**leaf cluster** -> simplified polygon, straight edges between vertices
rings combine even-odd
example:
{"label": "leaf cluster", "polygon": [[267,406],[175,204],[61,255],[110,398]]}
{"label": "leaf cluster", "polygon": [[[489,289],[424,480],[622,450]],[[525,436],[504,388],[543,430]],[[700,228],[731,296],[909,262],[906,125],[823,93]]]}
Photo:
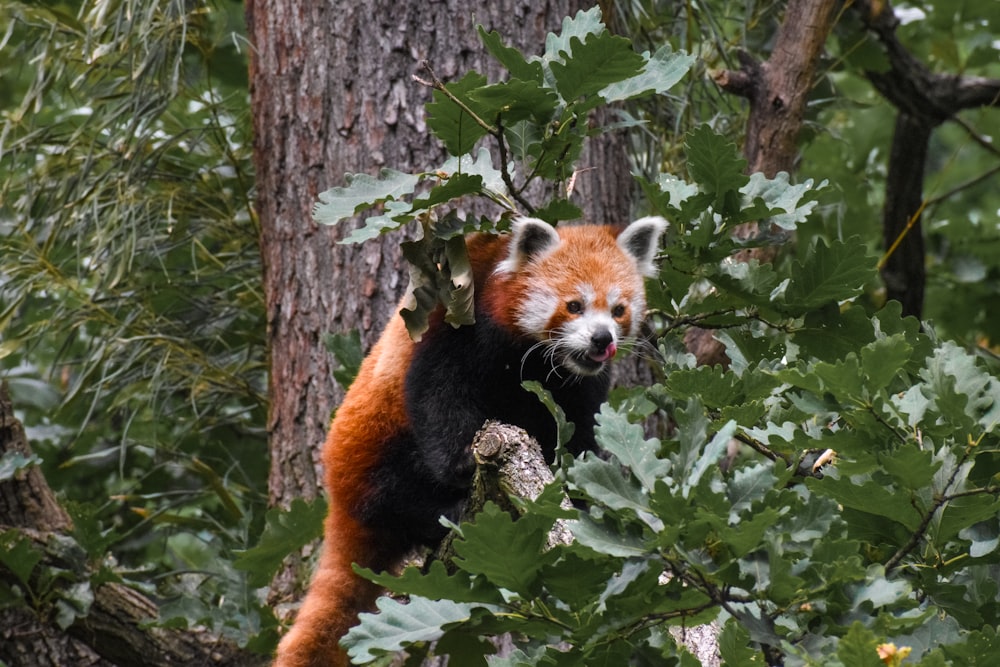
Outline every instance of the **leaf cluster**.
{"label": "leaf cluster", "polygon": [[[472,288],[462,234],[472,231],[501,231],[512,214],[529,214],[553,223],[579,218],[582,212],[570,199],[575,164],[588,137],[611,128],[591,128],[590,113],[600,106],[638,98],[662,95],[687,73],[694,59],[665,45],[654,53],[636,53],[628,39],[611,34],[602,23],[600,9],[596,7],[564,19],[561,32],[548,34],[543,55],[529,58],[504,43],[497,33],[478,28],[483,45],[507,71],[506,80],[492,83],[476,71],[447,84],[436,78],[431,64],[425,65],[434,99],[426,105],[428,127],[453,157],[438,167],[419,174],[408,174],[384,168],[378,178],[365,174],[348,174],[347,184],[321,193],[313,215],[318,223],[335,224],[371,210],[363,224],[345,237],[344,242],[362,242],[417,220],[421,223],[422,239],[403,246],[411,268],[408,302],[403,311],[411,335],[418,338],[426,328],[427,316],[439,302],[447,306],[447,321],[455,326],[472,321]],[[464,220],[450,209],[458,199],[471,196],[483,197],[501,206],[501,220]],[[531,201],[532,185],[540,181],[557,185],[559,194],[541,207]]]}
{"label": "leaf cluster", "polygon": [[[819,193],[810,182],[791,184],[787,177],[745,176],[734,145],[702,126],[686,136],[688,179],[665,175],[643,185],[652,210],[671,220],[670,237],[649,297],[655,317],[658,383],[618,393],[598,416],[597,441],[606,454],[568,461],[561,477],[579,507],[570,523],[576,542],[546,550],[545,533],[561,513],[556,485],[515,518],[492,506],[458,529],[456,570],[405,571],[401,577],[365,575],[396,592],[410,595],[408,604],[387,598],[344,639],[353,659],[363,664],[404,648],[411,657],[446,654],[465,665],[696,664],[671,629],[716,620],[722,625],[718,644],[724,664],[880,665],[879,646],[910,648],[909,664],[957,665],[1000,658],[996,629],[1000,590],[995,582],[1000,534],[1000,377],[973,355],[902,318],[897,304],[870,312],[860,297],[875,274],[875,260],[858,241],[820,238],[774,264],[738,263],[732,257],[749,247],[782,242],[793,231],[806,230]],[[711,328],[726,348],[729,366],[699,367],[684,347],[684,335],[694,325]],[[647,438],[640,423],[655,411],[669,416],[670,426],[659,437]],[[516,652],[500,659],[483,637],[510,632]],[[755,220],[762,231],[747,240],[733,238],[734,227]]]}
{"label": "leaf cluster", "polygon": [[257,224],[250,202],[252,183],[245,54],[238,40],[244,21],[237,3],[124,1],[53,3],[4,1],[0,7],[5,36],[0,42],[0,308],[0,370],[21,408],[28,433],[47,478],[74,508],[79,540],[93,559],[111,555],[130,580],[168,599],[186,597],[195,615],[184,621],[239,629],[243,642],[269,613],[253,598],[243,573],[224,566],[261,526],[266,502],[266,354]]}

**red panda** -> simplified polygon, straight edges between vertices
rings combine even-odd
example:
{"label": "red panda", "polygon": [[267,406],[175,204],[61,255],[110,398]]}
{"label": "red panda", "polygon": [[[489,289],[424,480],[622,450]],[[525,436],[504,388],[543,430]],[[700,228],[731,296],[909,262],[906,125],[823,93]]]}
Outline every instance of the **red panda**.
{"label": "red panda", "polygon": [[338,642],[357,621],[359,612],[373,608],[379,589],[353,573],[352,562],[377,571],[393,570],[415,545],[438,543],[445,532],[438,519],[443,515],[456,521],[473,476],[472,438],[488,418],[519,425],[539,441],[550,461],[555,449],[555,421],[534,395],[521,388],[524,380],[537,380],[548,390],[576,427],[568,447],[573,454],[595,449],[594,416],[609,392],[608,363],[622,340],[637,334],[646,307],[643,277],[655,274],[653,262],[666,221],[653,216],[633,222],[620,233],[608,226],[572,226],[556,229],[541,220],[523,217],[514,222],[510,236],[477,235],[468,240],[475,290],[475,325],[453,328],[437,317],[419,342],[411,341],[401,317],[394,317],[363,363],[331,425],[322,458],[330,504],[321,559],[294,625],[278,646],[275,667],[338,667],[350,664]]}

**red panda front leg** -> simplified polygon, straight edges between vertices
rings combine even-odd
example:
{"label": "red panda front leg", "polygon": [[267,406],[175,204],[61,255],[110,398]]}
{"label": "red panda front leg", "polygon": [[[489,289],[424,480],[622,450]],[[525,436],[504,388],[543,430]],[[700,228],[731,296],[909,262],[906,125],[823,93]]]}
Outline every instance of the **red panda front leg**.
{"label": "red panda front leg", "polygon": [[391,567],[392,555],[378,552],[373,546],[374,542],[369,530],[352,517],[350,512],[332,502],[326,522],[322,555],[306,596],[293,626],[279,644],[273,667],[348,667],[350,663],[347,654],[339,645],[339,641],[358,621],[358,611],[372,609],[380,590],[376,585],[356,575],[352,569],[351,562],[359,562],[377,571]]}

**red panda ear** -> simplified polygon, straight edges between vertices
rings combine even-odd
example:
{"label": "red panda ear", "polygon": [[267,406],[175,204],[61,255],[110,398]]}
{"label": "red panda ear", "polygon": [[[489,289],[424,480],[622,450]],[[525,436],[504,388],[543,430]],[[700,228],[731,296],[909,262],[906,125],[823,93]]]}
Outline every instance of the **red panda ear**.
{"label": "red panda ear", "polygon": [[635,261],[640,272],[647,277],[655,276],[657,272],[653,260],[659,248],[659,240],[668,225],[667,221],[659,216],[649,216],[634,221],[621,232],[617,238],[617,243],[620,248]]}
{"label": "red panda ear", "polygon": [[514,272],[520,269],[533,258],[549,252],[557,247],[561,243],[561,239],[553,226],[546,222],[535,218],[522,217],[515,220],[512,225],[512,237],[510,242],[508,256],[499,264],[498,269],[505,272]]}

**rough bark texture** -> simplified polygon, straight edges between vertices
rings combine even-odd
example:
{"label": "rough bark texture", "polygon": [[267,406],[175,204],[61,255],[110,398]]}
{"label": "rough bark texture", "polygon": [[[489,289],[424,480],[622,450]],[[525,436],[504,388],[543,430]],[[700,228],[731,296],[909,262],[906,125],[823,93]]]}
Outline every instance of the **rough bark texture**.
{"label": "rough bark texture", "polygon": [[740,57],[742,68],[739,72],[721,72],[715,79],[725,90],[747,97],[750,103],[744,150],[750,173],[761,172],[770,177],[781,171],[794,173],[798,152],[798,136],[809,94],[814,84],[816,64],[833,23],[834,13],[839,4],[838,0],[791,0],[786,7],[785,14],[776,35],[770,56],[766,61],[757,63],[745,52]]}
{"label": "rough bark texture", "polygon": [[[375,340],[405,286],[405,275],[395,237],[351,247],[336,245],[348,227],[321,227],[310,216],[319,191],[343,183],[344,172],[376,173],[383,166],[405,171],[422,169],[444,160],[444,153],[426,129],[422,106],[431,92],[413,81],[421,60],[428,60],[442,79],[458,77],[473,68],[496,75],[475,34],[476,22],[495,29],[530,52],[540,50],[547,32],[558,28],[562,17],[574,10],[575,3],[510,1],[471,7],[465,2],[405,3],[377,0],[361,3],[295,3],[284,0],[249,0],[247,7],[248,30],[252,41],[251,85],[258,184],[257,210],[261,220],[271,361],[271,410],[269,418],[273,460],[270,490],[272,503],[285,504],[295,497],[316,495],[318,449],[340,395],[331,378],[331,357],[320,342],[324,333],[360,330],[367,347]],[[600,205],[622,206],[621,168],[582,173],[576,189],[594,219],[619,219],[624,213],[605,214]],[[599,152],[592,153],[598,163],[625,159]]]}
{"label": "rough bark texture", "polygon": [[866,73],[873,86],[898,110],[888,170],[883,218],[883,236],[888,254],[881,267],[887,298],[901,302],[903,315],[921,316],[926,278],[924,244],[919,215],[924,205],[923,182],[929,143],[934,128],[958,114],[963,109],[985,106],[1000,106],[1000,80],[946,73],[933,73],[900,43],[895,31],[899,23],[889,1],[860,0],[854,4],[865,24],[875,35],[883,47],[890,64],[889,71]]}
{"label": "rough bark texture", "polygon": [[[244,652],[198,628],[187,632],[146,626],[157,614],[156,603],[136,591],[118,583],[103,583],[93,591],[94,599],[86,615],[79,617],[65,631],[56,624],[51,599],[35,610],[23,605],[0,608],[0,662],[19,667],[51,666],[138,667],[156,667],[172,665],[246,666],[263,664],[263,658]],[[57,567],[72,575],[74,582],[87,582],[95,572],[82,550],[69,535],[73,525],[70,517],[60,505],[37,467],[31,466],[0,482],[0,535],[12,531],[34,543],[36,550],[44,554],[36,569]],[[0,387],[0,457],[16,453],[28,458],[32,453],[23,428],[15,416],[6,385]],[[0,583],[10,586],[22,586],[13,574],[0,565]],[[71,582],[60,582],[59,586],[69,586]]]}
{"label": "rough bark texture", "polygon": [[[781,172],[794,173],[798,154],[798,137],[810,91],[814,83],[816,64],[833,24],[833,19],[840,0],[790,0],[776,35],[770,56],[766,61],[758,62],[745,52],[738,53],[742,69],[716,72],[713,80],[725,91],[747,98],[750,104],[744,148],[749,173],[762,172],[770,178]],[[691,328],[685,338],[688,348],[702,364],[727,363],[723,347],[707,330]],[[746,261],[752,258],[764,263],[773,261],[778,248],[770,246],[747,251],[739,259]],[[751,223],[736,232],[739,237],[748,238],[757,233],[757,223]]]}
{"label": "rough bark texture", "polygon": [[[478,23],[500,32],[509,42],[531,53],[541,52],[547,32],[559,29],[562,18],[583,4],[568,0],[465,3],[459,0],[425,3],[374,0],[350,4],[331,1],[247,0],[247,23],[251,43],[251,94],[255,135],[255,160],[271,362],[269,431],[272,462],[269,486],[271,504],[285,506],[295,497],[313,497],[319,492],[318,455],[332,412],[343,395],[330,376],[332,358],[321,341],[327,332],[360,331],[367,350],[392,314],[407,281],[395,234],[363,245],[336,245],[350,226],[322,227],[313,222],[310,215],[319,192],[343,182],[344,172],[376,174],[381,167],[418,171],[443,162],[446,155],[425,127],[423,107],[431,92],[411,79],[426,59],[444,81],[461,76],[473,67],[496,79],[497,68],[481,46],[474,27]],[[592,149],[585,161],[598,168],[581,174],[575,189],[589,219],[623,221],[627,213],[628,171],[620,166],[625,150],[620,146],[603,151]],[[302,582],[287,579],[275,587],[281,595],[291,595]],[[619,165],[610,171],[601,165],[614,161]],[[623,210],[607,213],[605,207],[624,206]]]}

